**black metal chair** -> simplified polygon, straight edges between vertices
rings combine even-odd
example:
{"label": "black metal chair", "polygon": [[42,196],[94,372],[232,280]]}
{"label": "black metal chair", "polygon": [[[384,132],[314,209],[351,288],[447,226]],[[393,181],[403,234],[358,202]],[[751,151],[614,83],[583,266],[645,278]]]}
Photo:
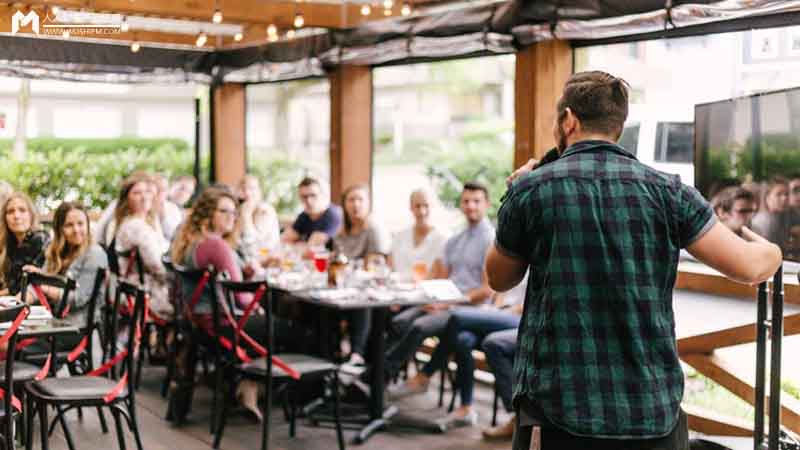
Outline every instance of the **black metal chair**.
{"label": "black metal chair", "polygon": [[[99,368],[85,375],[75,376],[67,378],[49,378],[39,381],[32,381],[26,384],[27,401],[26,405],[27,415],[26,422],[27,434],[26,445],[28,450],[32,450],[32,426],[34,410],[38,412],[40,423],[41,449],[45,450],[49,449],[48,436],[48,406],[54,406],[57,410],[56,419],[61,420],[66,412],[72,409],[84,407],[108,407],[114,419],[120,449],[125,450],[125,445],[121,417],[124,417],[134,437],[138,449],[143,450],[136,414],[135,392],[130,383],[135,377],[134,357],[139,350],[144,315],[145,291],[137,285],[123,280],[117,280],[116,290],[112,308],[112,317],[111,336],[118,336],[119,321],[117,313],[123,300],[134,299],[131,314],[126,324],[128,333],[127,343],[124,350],[118,354],[115,346],[111,346],[108,360]],[[116,365],[123,363],[123,370],[119,376]],[[66,432],[68,429],[62,420]]]}
{"label": "black metal chair", "polygon": [[11,322],[11,326],[0,336],[0,343],[8,344],[2,369],[3,377],[0,382],[2,397],[0,413],[0,421],[2,421],[2,436],[0,440],[3,450],[13,450],[15,446],[14,424],[21,411],[21,403],[15,396],[15,361],[18,327],[28,314],[28,307],[22,304],[13,307],[0,309],[0,322]]}
{"label": "black metal chair", "polygon": [[[344,450],[345,446],[340,418],[339,399],[338,367],[329,361],[308,355],[298,354],[286,354],[276,355],[288,368],[274,368],[272,355],[268,353],[274,348],[274,342],[272,318],[272,290],[268,288],[266,281],[245,282],[221,281],[227,303],[232,304],[234,295],[238,293],[254,293],[254,302],[259,301],[265,312],[265,324],[267,340],[266,347],[268,354],[252,361],[234,365],[240,377],[257,381],[264,384],[266,395],[265,404],[266,410],[263,416],[261,450],[267,450],[269,442],[273,382],[288,384],[286,392],[289,403],[290,437],[294,437],[297,405],[292,391],[309,384],[322,382],[326,384],[333,397],[334,408],[333,415],[339,449]],[[222,397],[222,404],[219,413],[213,447],[219,448],[226,422],[229,399],[234,398],[235,383],[231,383],[230,392]],[[238,330],[247,318],[243,317],[238,324],[228,324],[237,328],[233,333],[234,346],[238,346],[240,340]],[[259,304],[254,304],[249,308],[256,308]]]}
{"label": "black metal chair", "polygon": [[[67,366],[70,375],[79,375],[91,372],[94,368],[94,332],[101,330],[100,324],[96,318],[97,303],[102,294],[104,284],[107,278],[107,272],[105,268],[98,268],[96,273],[91,295],[86,307],[87,323],[81,327],[80,336],[81,340],[74,348],[67,350],[54,350],[50,344],[47,349],[42,349],[41,345],[23,348],[20,352],[20,359],[35,366],[43,366],[50,356],[53,373],[57,372],[63,365]],[[23,288],[27,285],[36,286],[51,286],[63,289],[60,303],[55,307],[54,316],[59,317],[64,317],[69,313],[67,299],[75,287],[75,281],[69,278],[38,273],[30,273],[23,277]],[[29,381],[34,379],[35,373],[23,365],[23,373],[17,379],[23,381]],[[102,409],[97,407],[98,416],[103,434],[107,433],[108,429]],[[78,414],[82,419],[82,411],[79,407]]]}

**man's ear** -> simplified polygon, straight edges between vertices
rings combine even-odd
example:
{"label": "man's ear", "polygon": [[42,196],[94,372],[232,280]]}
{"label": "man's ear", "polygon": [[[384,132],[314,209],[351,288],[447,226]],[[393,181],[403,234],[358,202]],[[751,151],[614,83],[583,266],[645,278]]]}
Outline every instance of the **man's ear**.
{"label": "man's ear", "polygon": [[580,123],[577,117],[569,107],[566,107],[564,114],[564,119],[562,122],[563,131],[566,135],[572,132],[576,132],[580,131]]}

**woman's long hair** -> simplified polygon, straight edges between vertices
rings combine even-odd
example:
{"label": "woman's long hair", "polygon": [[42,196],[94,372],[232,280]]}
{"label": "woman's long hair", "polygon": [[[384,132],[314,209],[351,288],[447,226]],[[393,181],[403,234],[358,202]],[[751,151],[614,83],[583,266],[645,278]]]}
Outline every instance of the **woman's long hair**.
{"label": "woman's long hair", "polygon": [[[201,238],[208,229],[219,202],[223,198],[228,198],[236,205],[238,205],[237,198],[230,190],[220,186],[209,186],[196,199],[193,204],[189,215],[177,231],[170,254],[172,261],[177,264],[182,264],[190,247]],[[234,250],[239,246],[238,220],[237,227],[233,231],[222,236]]]}
{"label": "woman's long hair", "polygon": [[[128,201],[128,196],[133,187],[139,183],[145,183],[150,185],[155,189],[152,176],[145,172],[137,171],[128,176],[122,183],[120,193],[114,213],[115,226],[119,228],[126,217],[132,214]],[[152,208],[148,212],[146,221],[154,228],[159,228],[156,204],[157,200],[154,195]]]}
{"label": "woman's long hair", "polygon": [[22,200],[26,205],[31,216],[31,226],[29,231],[37,230],[39,226],[39,219],[34,205],[29,196],[22,192],[17,191],[12,193],[7,197],[0,210],[0,223],[3,223],[0,227],[0,282],[5,286],[6,284],[5,275],[9,269],[11,263],[9,260],[7,252],[10,244],[17,244],[16,237],[9,227],[6,216],[8,206],[11,201],[17,199]]}
{"label": "woman's long hair", "polygon": [[[352,221],[347,210],[346,204],[346,200],[350,193],[359,190],[363,190],[369,198],[369,188],[366,184],[362,183],[358,183],[350,186],[345,189],[342,193],[341,198],[341,206],[343,211],[344,223],[344,228],[345,234],[349,235],[351,231],[352,227]],[[371,209],[371,202],[370,204],[370,211]]]}
{"label": "woman's long hair", "polygon": [[[84,253],[88,248],[91,242],[90,222],[86,210],[82,204],[75,202],[63,202],[56,210],[53,217],[53,229],[54,237],[46,251],[46,271],[50,273],[59,274],[63,275],[75,259]],[[66,241],[64,234],[64,228],[67,216],[70,212],[75,210],[80,211],[83,215],[86,222],[86,238],[82,244],[77,247],[70,244]]]}

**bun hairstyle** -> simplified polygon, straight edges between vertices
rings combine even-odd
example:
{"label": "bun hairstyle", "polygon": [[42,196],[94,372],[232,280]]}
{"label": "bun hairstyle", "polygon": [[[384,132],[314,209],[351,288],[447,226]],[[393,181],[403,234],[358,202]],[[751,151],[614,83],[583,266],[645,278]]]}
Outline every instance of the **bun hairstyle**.
{"label": "bun hairstyle", "polygon": [[601,71],[589,71],[573,74],[565,85],[564,90],[557,107],[559,120],[563,119],[568,107],[577,118],[583,130],[608,135],[618,140],[622,133],[623,127],[628,115],[630,86],[625,80]]}

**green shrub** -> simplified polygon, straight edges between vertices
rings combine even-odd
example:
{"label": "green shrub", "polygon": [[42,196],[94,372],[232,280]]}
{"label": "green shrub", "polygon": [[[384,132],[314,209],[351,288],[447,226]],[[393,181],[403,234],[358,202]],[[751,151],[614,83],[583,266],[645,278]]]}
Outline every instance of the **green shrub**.
{"label": "green shrub", "polygon": [[287,216],[295,213],[300,205],[296,190],[298,184],[307,173],[305,168],[298,162],[281,157],[255,158],[250,157],[249,165],[249,172],[259,178],[265,198],[277,211],[280,216]]}
{"label": "green shrub", "polygon": [[[181,152],[187,152],[191,150],[189,145],[184,139],[170,138],[150,138],[150,139],[131,137],[100,139],[75,138],[71,139],[45,137],[47,138],[32,138],[27,140],[26,145],[29,153],[40,153],[49,154],[60,151],[69,153],[75,151],[93,155],[104,155],[126,150],[136,150],[142,153],[157,153],[165,151]],[[13,139],[2,139],[0,143],[0,154],[8,155],[13,145]]]}

